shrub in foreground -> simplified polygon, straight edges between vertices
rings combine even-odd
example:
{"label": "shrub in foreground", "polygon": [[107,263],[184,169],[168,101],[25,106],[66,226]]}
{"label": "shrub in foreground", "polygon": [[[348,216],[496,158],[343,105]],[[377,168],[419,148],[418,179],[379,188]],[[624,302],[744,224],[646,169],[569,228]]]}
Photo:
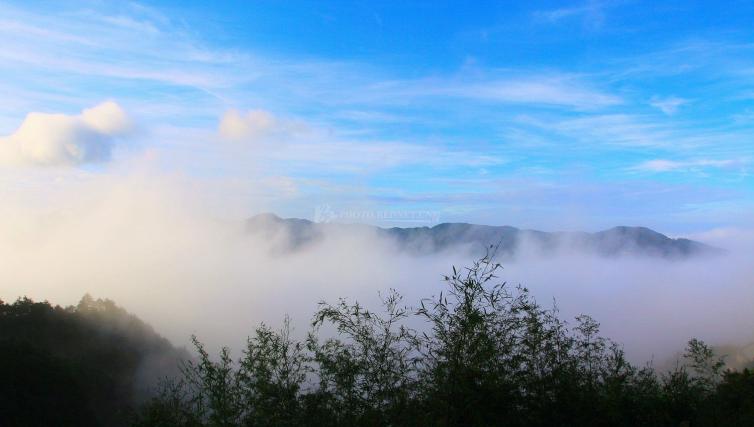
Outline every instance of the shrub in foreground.
{"label": "shrub in foreground", "polygon": [[[487,256],[470,267],[445,276],[446,288],[437,296],[420,301],[415,309],[404,306],[400,295],[392,291],[383,298],[383,313],[374,312],[343,299],[335,304],[321,303],[305,340],[294,340],[288,319],[278,332],[262,324],[249,339],[241,360],[232,360],[226,347],[214,359],[194,337],[198,360],[184,365],[182,379],[164,384],[160,395],[147,404],[134,424],[148,426],[274,426],[297,425],[337,426],[420,425],[459,426],[475,425],[546,426],[605,426],[754,425],[754,374],[747,370],[741,372],[723,371],[723,363],[702,341],[690,340],[683,365],[659,376],[651,366],[637,367],[627,361],[620,345],[599,335],[599,324],[587,315],[577,316],[573,325],[559,318],[557,307],[544,308],[522,287],[512,287],[496,278],[500,267]],[[421,333],[406,326],[424,320]]]}

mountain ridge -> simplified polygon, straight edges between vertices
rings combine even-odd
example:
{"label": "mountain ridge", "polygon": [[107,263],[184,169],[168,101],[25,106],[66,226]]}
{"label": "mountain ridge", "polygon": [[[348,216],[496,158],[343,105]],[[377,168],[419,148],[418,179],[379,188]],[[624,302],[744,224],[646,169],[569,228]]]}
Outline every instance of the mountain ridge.
{"label": "mountain ridge", "polygon": [[396,244],[398,248],[412,253],[429,254],[466,246],[478,254],[494,246],[500,255],[514,255],[525,246],[550,254],[558,250],[578,251],[606,256],[641,255],[680,259],[701,255],[723,254],[725,250],[685,238],[672,238],[644,226],[617,226],[597,232],[571,231],[557,231],[551,232],[529,229],[523,229],[507,225],[497,226],[466,223],[441,223],[433,226],[385,228],[366,224],[329,222],[321,223],[299,218],[282,218],[272,213],[262,213],[246,220],[246,232],[268,238],[282,238],[286,250],[294,250],[325,238],[329,233],[338,232],[367,231]]}

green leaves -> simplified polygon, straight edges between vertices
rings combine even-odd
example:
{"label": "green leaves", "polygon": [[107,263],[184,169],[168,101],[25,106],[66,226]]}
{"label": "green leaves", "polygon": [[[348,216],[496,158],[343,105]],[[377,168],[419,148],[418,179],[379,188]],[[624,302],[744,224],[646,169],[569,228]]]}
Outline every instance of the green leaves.
{"label": "green leaves", "polygon": [[[511,286],[496,277],[502,267],[488,255],[465,269],[452,268],[452,274],[443,277],[447,287],[436,296],[420,300],[418,307],[407,307],[395,289],[382,295],[382,310],[374,311],[342,298],[334,304],[321,302],[312,322],[312,328],[302,343],[292,338],[289,318],[279,332],[262,324],[249,339],[242,357],[234,364],[225,348],[214,362],[195,338],[198,360],[184,369],[183,395],[173,393],[151,407],[180,409],[177,420],[198,420],[202,426],[250,425],[392,425],[396,426],[427,425],[453,426],[484,425],[544,426],[561,425],[674,425],[690,421],[698,425],[718,425],[724,418],[715,408],[715,393],[754,387],[754,380],[722,372],[724,364],[703,341],[691,340],[685,356],[689,363],[661,377],[649,365],[640,369],[627,361],[621,346],[600,335],[599,323],[587,315],[577,316],[573,327],[559,317],[558,306],[542,307],[523,286]],[[424,326],[419,334],[408,326],[423,320]],[[746,401],[737,406],[752,408]]]}

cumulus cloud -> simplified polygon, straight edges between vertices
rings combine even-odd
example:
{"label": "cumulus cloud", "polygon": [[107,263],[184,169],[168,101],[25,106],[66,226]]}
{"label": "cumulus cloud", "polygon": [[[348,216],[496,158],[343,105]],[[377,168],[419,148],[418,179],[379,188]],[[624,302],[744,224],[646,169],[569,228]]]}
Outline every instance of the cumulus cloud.
{"label": "cumulus cloud", "polygon": [[232,108],[226,112],[221,119],[219,126],[219,133],[223,138],[235,140],[240,139],[258,139],[267,136],[275,130],[279,125],[279,120],[270,113],[263,110],[253,110],[245,112],[241,112]]}
{"label": "cumulus cloud", "polygon": [[113,143],[117,138],[127,135],[133,128],[130,118],[118,104],[112,101],[107,101],[91,108],[85,109],[78,115],[54,114],[34,112],[29,113],[16,131],[9,136],[0,138],[0,164],[12,165],[71,166],[110,160]]}

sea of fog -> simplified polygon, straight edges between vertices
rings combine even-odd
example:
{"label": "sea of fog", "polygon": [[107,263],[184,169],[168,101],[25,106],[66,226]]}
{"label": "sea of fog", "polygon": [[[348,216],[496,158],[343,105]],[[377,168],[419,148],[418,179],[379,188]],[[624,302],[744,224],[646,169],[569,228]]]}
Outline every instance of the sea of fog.
{"label": "sea of fog", "polygon": [[[62,305],[75,304],[85,292],[100,298],[109,298],[146,321],[175,344],[185,345],[194,333],[211,348],[227,345],[238,350],[258,322],[278,326],[286,314],[290,315],[299,334],[305,333],[319,301],[335,302],[341,296],[375,308],[379,301],[378,292],[393,288],[404,294],[406,305],[416,305],[420,299],[439,293],[443,288],[442,275],[473,261],[464,250],[422,256],[408,255],[367,231],[333,236],[295,252],[270,250],[274,243],[244,234],[243,220],[220,219],[184,181],[130,177],[77,183],[57,188],[44,203],[7,193],[0,210],[0,298],[8,302],[22,296]],[[695,237],[730,250],[726,256],[673,261],[643,257],[607,258],[576,253],[541,254],[524,246],[514,259],[505,260],[500,279],[527,287],[544,306],[556,302],[564,319],[584,312],[601,322],[603,334],[625,345],[626,352],[633,361],[662,360],[680,350],[691,336],[716,344],[741,344],[754,341],[754,291],[753,234],[744,230],[718,230]]]}

